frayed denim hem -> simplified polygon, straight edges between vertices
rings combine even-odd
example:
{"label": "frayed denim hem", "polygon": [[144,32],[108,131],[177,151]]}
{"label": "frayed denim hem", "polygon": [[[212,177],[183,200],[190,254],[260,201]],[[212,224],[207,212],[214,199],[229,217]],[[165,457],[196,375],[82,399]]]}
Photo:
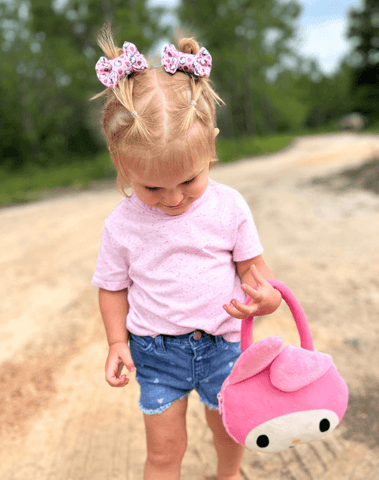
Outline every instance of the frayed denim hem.
{"label": "frayed denim hem", "polygon": [[213,405],[206,400],[204,400],[200,395],[200,401],[210,410],[215,410],[219,411],[219,407],[217,405],[217,407]]}
{"label": "frayed denim hem", "polygon": [[139,403],[139,408],[142,412],[143,413],[147,415],[152,415],[159,414],[170,408],[173,403],[177,400],[181,400],[188,396],[191,393],[189,392],[187,393],[181,397],[173,401],[156,409],[146,409],[142,406],[140,402]]}

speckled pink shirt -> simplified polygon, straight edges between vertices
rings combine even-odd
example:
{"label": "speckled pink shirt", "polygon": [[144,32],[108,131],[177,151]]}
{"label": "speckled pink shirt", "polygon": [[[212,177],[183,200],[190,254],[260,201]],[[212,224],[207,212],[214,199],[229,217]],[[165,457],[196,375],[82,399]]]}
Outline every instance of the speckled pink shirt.
{"label": "speckled pink shirt", "polygon": [[210,180],[206,192],[181,215],[171,216],[159,209],[147,206],[133,193],[131,197],[124,199],[105,220],[99,255],[92,284],[107,290],[116,291],[129,287],[128,295],[129,309],[126,321],[128,330],[134,334],[155,336],[159,334],[180,335],[199,329],[214,335],[223,335],[228,342],[240,341],[241,320],[231,318],[223,308],[223,304],[228,303],[234,297],[244,303],[245,295],[240,288],[241,283],[234,263],[259,256],[263,251],[249,207],[237,190]]}

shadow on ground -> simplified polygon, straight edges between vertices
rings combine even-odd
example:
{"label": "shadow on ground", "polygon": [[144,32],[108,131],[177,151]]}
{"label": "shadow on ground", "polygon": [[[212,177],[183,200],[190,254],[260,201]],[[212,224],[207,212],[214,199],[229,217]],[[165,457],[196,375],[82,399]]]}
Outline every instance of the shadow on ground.
{"label": "shadow on ground", "polygon": [[335,174],[325,177],[318,177],[313,179],[311,183],[312,185],[329,187],[338,192],[344,192],[351,189],[364,189],[379,194],[379,158],[375,158],[357,167],[349,168]]}
{"label": "shadow on ground", "polygon": [[344,420],[344,437],[348,440],[363,443],[372,448],[379,446],[379,425],[378,421],[379,415],[379,382],[375,377],[365,376],[362,381],[363,388],[361,394],[350,394],[348,408]]}

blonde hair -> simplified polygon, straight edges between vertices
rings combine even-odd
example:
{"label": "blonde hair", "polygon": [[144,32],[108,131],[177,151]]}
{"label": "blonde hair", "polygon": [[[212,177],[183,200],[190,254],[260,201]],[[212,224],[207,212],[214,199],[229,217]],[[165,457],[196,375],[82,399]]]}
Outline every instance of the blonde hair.
{"label": "blonde hair", "polygon": [[[215,130],[216,123],[215,110],[216,104],[224,103],[212,88],[211,83],[208,78],[199,78],[179,71],[174,74],[167,73],[162,66],[149,69],[121,78],[115,88],[109,88],[91,98],[92,100],[106,94],[108,95],[103,109],[102,122],[107,144],[118,175],[117,179],[120,190],[125,194],[125,189],[131,185],[129,172],[136,168],[142,168],[145,176],[154,176],[156,172],[168,171],[174,168],[176,172],[183,173],[193,168],[201,162],[208,162],[212,163],[216,161],[215,144]],[[115,46],[110,25],[105,24],[98,37],[98,43],[109,60],[122,55],[122,49]],[[198,43],[192,38],[185,38],[179,41],[180,52],[196,54],[200,48]]]}

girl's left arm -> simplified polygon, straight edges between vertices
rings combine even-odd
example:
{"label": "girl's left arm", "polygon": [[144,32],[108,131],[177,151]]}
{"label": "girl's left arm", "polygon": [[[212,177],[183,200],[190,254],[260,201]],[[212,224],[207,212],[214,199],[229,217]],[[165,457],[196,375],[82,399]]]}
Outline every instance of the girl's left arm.
{"label": "girl's left arm", "polygon": [[[257,316],[266,315],[274,312],[280,305],[282,298],[280,292],[271,286],[267,280],[276,278],[271,270],[265,263],[262,255],[250,259],[236,263],[237,272],[241,280],[242,285],[241,287],[245,294],[252,298],[248,305],[241,304],[237,299],[232,299],[229,305],[223,305],[228,314],[236,318],[242,319],[251,316]],[[257,289],[251,288],[255,285]]]}

